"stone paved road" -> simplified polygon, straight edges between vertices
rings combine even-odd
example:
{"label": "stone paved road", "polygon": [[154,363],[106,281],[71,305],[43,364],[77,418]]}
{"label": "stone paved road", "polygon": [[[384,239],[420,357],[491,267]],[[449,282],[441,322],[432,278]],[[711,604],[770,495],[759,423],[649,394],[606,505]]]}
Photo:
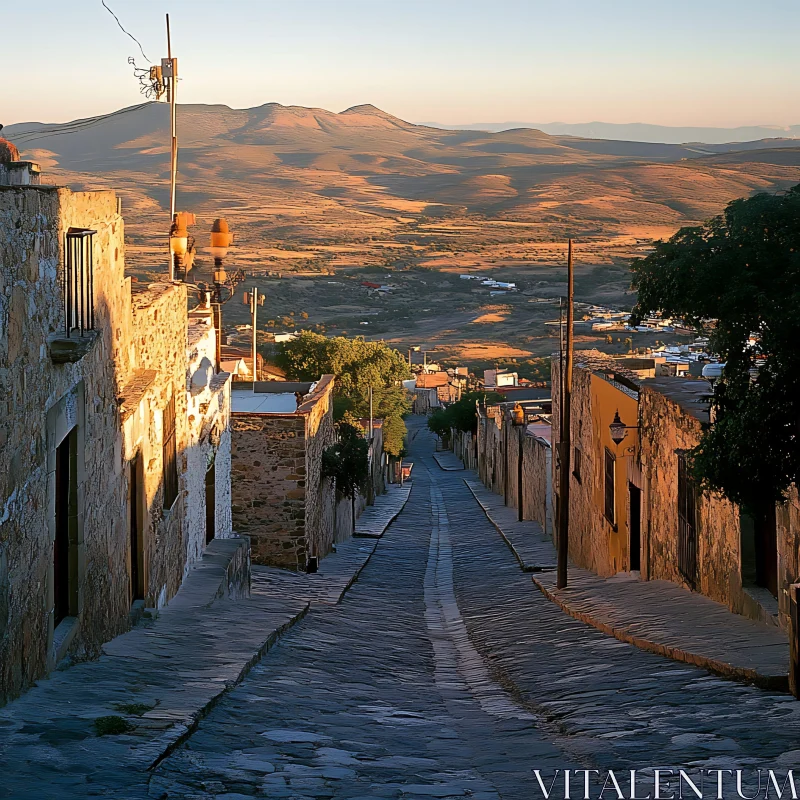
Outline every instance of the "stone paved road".
{"label": "stone paved road", "polygon": [[637,650],[565,615],[535,589],[463,483],[464,473],[441,470],[431,456],[432,439],[420,430],[411,445],[415,462],[412,496],[341,606],[314,609],[201,724],[188,743],[159,765],[150,783],[150,797],[243,798],[416,798],[472,796],[479,799],[542,797],[531,771],[535,767],[549,774],[556,768],[676,766],[796,768],[800,763],[800,704],[789,697],[725,681],[698,669]]}

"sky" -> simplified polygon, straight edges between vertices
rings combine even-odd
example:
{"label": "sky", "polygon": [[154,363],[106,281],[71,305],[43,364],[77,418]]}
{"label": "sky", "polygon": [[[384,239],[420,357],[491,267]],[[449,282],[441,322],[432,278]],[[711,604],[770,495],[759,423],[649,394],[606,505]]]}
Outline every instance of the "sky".
{"label": "sky", "polygon": [[[368,102],[407,120],[459,124],[482,122],[603,122],[732,127],[759,124],[800,124],[800,0],[417,0],[105,0],[128,30],[139,39],[151,64],[166,56],[165,12],[171,16],[173,54],[179,58],[179,103],[222,103],[238,109],[273,102],[340,110]],[[138,46],[120,30],[99,0],[7,0],[2,12],[3,42],[0,59],[6,78],[0,86],[0,124],[28,121],[55,122],[104,113],[143,101],[127,57],[145,63]]]}

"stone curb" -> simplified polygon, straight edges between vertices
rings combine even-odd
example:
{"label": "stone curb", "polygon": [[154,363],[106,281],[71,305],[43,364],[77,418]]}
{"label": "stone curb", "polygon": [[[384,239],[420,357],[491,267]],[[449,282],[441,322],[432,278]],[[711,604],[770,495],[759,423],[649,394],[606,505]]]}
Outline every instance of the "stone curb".
{"label": "stone curb", "polygon": [[753,669],[741,667],[700,654],[689,652],[677,647],[668,646],[629,632],[622,628],[614,627],[595,618],[590,614],[577,610],[540,581],[536,576],[532,576],[533,583],[547,599],[559,606],[561,610],[578,620],[620,641],[633,645],[642,650],[707,669],[715,674],[741,682],[752,684],[764,689],[774,691],[789,692],[788,675],[764,675]]}
{"label": "stone curb", "polygon": [[489,511],[473,489],[466,477],[463,481],[484,512],[487,518],[495,528],[518,562],[523,572],[532,573],[548,571],[555,569],[555,565],[536,565],[526,564],[524,559],[504,532],[502,528],[492,517]]}
{"label": "stone curb", "polygon": [[146,769],[151,772],[166,758],[189,739],[201,722],[223,698],[241,683],[253,668],[287,631],[304,618],[310,609],[310,602],[306,602],[299,612],[272,632],[253,655],[245,662],[234,680],[226,682],[223,688],[200,708],[192,713],[189,719],[170,728],[163,738],[150,744],[149,748],[158,749],[159,753],[147,757],[149,764]]}
{"label": "stone curb", "polygon": [[[435,452],[432,455],[438,466],[444,471],[463,471],[466,469],[463,465],[461,466],[446,466],[442,464],[439,458],[439,453]],[[446,451],[447,453],[452,452],[450,451]]]}
{"label": "stone curb", "polygon": [[399,508],[388,520],[379,534],[368,533],[355,531],[353,534],[353,538],[373,539],[378,540],[382,537],[388,528],[400,514],[404,508],[410,496],[410,488],[405,498]]}
{"label": "stone curb", "polygon": [[374,540],[374,544],[367,557],[357,569],[343,589],[336,603],[340,603],[349,589],[355,584],[364,568],[366,567],[377,548],[379,542],[387,530],[404,509],[410,496],[410,489],[399,508],[387,521],[379,535],[363,534],[354,534],[354,538],[369,538]]}

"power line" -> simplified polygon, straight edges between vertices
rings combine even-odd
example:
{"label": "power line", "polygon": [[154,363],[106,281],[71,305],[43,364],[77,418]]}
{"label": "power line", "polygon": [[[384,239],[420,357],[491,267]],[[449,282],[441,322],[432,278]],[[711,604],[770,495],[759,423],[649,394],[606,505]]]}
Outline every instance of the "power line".
{"label": "power line", "polygon": [[106,3],[105,0],[100,0],[103,6],[114,18],[119,28],[137,44],[145,60],[150,64],[150,60],[144,52],[143,48],[139,40],[123,27],[118,17]]}
{"label": "power line", "polygon": [[118,116],[139,110],[151,104],[146,102],[106,114],[75,121],[44,129],[40,129],[23,132],[17,135],[9,134],[14,141],[23,144],[52,136],[63,135],[80,132]]}

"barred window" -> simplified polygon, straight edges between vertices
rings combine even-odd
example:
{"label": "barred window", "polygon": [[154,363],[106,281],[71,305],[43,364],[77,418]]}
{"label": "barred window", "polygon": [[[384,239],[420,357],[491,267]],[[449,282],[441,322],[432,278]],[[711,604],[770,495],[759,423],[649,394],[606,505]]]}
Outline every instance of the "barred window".
{"label": "barred window", "polygon": [[178,477],[175,422],[175,398],[173,393],[163,412],[163,471],[164,493],[164,510],[170,510],[178,496]]}
{"label": "barred window", "polygon": [[605,450],[604,473],[604,513],[607,520],[613,525],[615,524],[615,456],[607,449]]}

